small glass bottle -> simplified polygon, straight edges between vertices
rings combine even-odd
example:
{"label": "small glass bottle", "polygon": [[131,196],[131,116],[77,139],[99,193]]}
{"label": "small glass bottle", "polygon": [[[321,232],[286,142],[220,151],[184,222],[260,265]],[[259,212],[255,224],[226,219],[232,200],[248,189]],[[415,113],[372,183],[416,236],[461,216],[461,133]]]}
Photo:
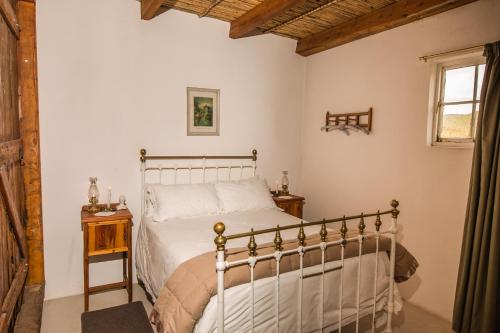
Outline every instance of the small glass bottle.
{"label": "small glass bottle", "polygon": [[127,208],[126,203],[126,197],[124,195],[120,195],[119,198],[119,203],[117,207],[117,210],[122,210]]}
{"label": "small glass bottle", "polygon": [[283,171],[282,174],[282,178],[281,183],[282,189],[281,194],[284,195],[289,195],[289,186],[288,171]]}

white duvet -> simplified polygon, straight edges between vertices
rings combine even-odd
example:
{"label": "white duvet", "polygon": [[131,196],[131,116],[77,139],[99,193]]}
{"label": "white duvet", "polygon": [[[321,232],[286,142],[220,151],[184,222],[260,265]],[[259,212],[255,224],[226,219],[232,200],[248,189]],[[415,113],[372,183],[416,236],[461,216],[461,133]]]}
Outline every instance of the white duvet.
{"label": "white duvet", "polygon": [[[179,265],[193,257],[211,251],[215,251],[213,225],[217,222],[223,222],[226,226],[225,234],[248,232],[251,228],[261,229],[298,223],[300,220],[277,209],[262,209],[250,211],[185,219],[174,219],[162,222],[153,222],[151,218],[143,217],[139,230],[136,251],[136,261],[138,278],[142,280],[148,292],[155,298],[167,280]],[[245,284],[225,290],[225,331],[230,332],[246,332],[250,331],[249,284]],[[255,332],[275,332],[275,278],[271,277],[255,281]],[[298,332],[298,300],[297,287],[299,282],[297,272],[289,272],[280,276],[280,332]],[[306,306],[320,303],[320,275],[304,279],[302,322],[303,332],[312,332],[320,329],[320,306]],[[343,325],[356,319],[356,297],[358,258],[345,259],[344,269],[343,308]],[[339,269],[325,275],[325,303],[324,328],[335,329],[338,325]],[[362,256],[361,303],[361,315],[371,314],[373,302],[373,284],[375,272],[375,253]],[[377,283],[377,309],[381,311],[385,307],[389,278],[389,263],[387,255],[380,253]],[[215,332],[217,303],[213,296],[195,328],[195,333]],[[229,240],[227,247],[239,247],[247,245],[248,239]],[[256,236],[257,244],[272,242],[274,234]],[[282,232],[283,239],[296,239],[298,230],[287,230]],[[309,227],[305,230],[307,235],[319,232],[319,227]],[[396,310],[400,309],[402,303],[396,288]],[[327,267],[339,266],[339,262],[327,263]],[[307,269],[306,272],[320,269],[316,266]]]}

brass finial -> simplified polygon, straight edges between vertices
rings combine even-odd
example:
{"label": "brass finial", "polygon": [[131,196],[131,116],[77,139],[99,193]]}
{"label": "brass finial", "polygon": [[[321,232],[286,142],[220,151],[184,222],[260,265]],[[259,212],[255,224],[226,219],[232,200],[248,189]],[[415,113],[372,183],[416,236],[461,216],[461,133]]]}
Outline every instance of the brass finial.
{"label": "brass finial", "polygon": [[400,203],[396,200],[392,200],[391,202],[391,206],[393,207],[392,213],[392,217],[395,218],[397,218],[400,212],[397,208],[398,208],[399,204]]}
{"label": "brass finial", "polygon": [[341,235],[344,242],[345,242],[346,234],[348,230],[346,225],[345,214],[342,221],[342,225],[340,229]]}
{"label": "brass finial", "polygon": [[144,148],[140,150],[140,160],[141,162],[145,162],[146,158],[145,160],[146,154],[146,148],[145,150]]}
{"label": "brass finial", "polygon": [[225,237],[221,234],[223,234],[225,230],[225,225],[221,222],[219,222],[214,225],[213,229],[214,231],[217,235],[214,240],[215,245],[216,244],[218,252],[219,251],[224,251],[225,249],[225,245],[227,241],[226,237]]}
{"label": "brass finial", "polygon": [[275,250],[279,251],[283,250],[282,249],[281,243],[282,245],[282,240],[279,229],[279,225],[277,225],[277,228],[275,238],[274,237]]}
{"label": "brass finial", "polygon": [[306,237],[303,226],[303,221],[301,221],[301,225],[299,231],[298,238],[300,247],[305,245],[305,239]]}
{"label": "brass finial", "polygon": [[327,231],[325,221],[325,219],[323,219],[323,222],[321,226],[320,234],[321,240],[322,242],[326,242],[327,238]]}
{"label": "brass finial", "polygon": [[364,220],[364,214],[362,213],[361,212],[361,216],[358,228],[359,230],[359,234],[362,235],[363,235],[364,230],[366,227]]}
{"label": "brass finial", "polygon": [[256,256],[257,252],[256,254],[257,245],[255,241],[255,238],[253,233],[254,231],[253,227],[251,230],[252,235],[251,233],[250,239],[248,245],[249,252],[248,252],[250,256]]}
{"label": "brass finial", "polygon": [[377,214],[375,224],[376,230],[377,232],[380,231],[380,228],[382,224],[380,216],[380,211],[377,211]]}
{"label": "brass finial", "polygon": [[257,160],[257,150],[255,149],[253,149],[252,152],[253,157],[252,160],[255,161]]}

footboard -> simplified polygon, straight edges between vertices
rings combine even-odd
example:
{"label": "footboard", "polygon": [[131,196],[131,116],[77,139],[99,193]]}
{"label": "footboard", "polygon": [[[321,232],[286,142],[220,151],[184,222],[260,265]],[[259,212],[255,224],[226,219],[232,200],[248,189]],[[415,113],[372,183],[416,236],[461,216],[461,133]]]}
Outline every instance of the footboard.
{"label": "footboard", "polygon": [[[375,332],[375,322],[377,291],[378,262],[380,237],[387,234],[390,239],[390,275],[387,299],[387,320],[385,332],[392,333],[392,315],[394,311],[394,283],[396,255],[397,218],[399,214],[399,202],[394,199],[391,203],[392,209],[386,211],[338,218],[312,222],[303,222],[299,224],[260,230],[255,230],[245,233],[230,235],[224,235],[225,227],[223,223],[214,224],[214,230],[217,235],[214,241],[217,248],[216,270],[217,274],[217,332],[224,333],[224,278],[226,270],[237,266],[248,265],[250,274],[249,312],[251,332],[254,331],[255,306],[254,289],[254,268],[259,261],[270,260],[275,260],[275,285],[274,298],[275,324],[276,332],[280,331],[279,309],[280,291],[280,261],[285,256],[298,255],[299,267],[296,271],[298,275],[298,331],[302,333],[302,312],[303,280],[308,277],[320,275],[321,279],[320,287],[320,298],[318,307],[320,312],[319,326],[321,331],[325,328],[324,315],[324,306],[325,274],[335,270],[340,270],[340,282],[338,286],[338,332],[342,332],[342,314],[344,279],[343,274],[345,254],[345,248],[348,243],[357,242],[357,287],[356,332],[359,332],[360,318],[360,289],[361,285],[363,244],[366,240],[373,238],[375,242],[375,269],[373,289],[372,332]],[[248,237],[248,258],[231,261],[226,261],[226,244],[229,240]],[[304,273],[304,255],[311,250],[321,251],[320,272],[308,275]],[[274,252],[260,255],[257,252],[258,247],[254,236],[268,233],[275,233],[274,242]],[[325,269],[325,252],[332,247],[340,247],[340,258],[338,267]],[[284,248],[281,230],[298,229],[296,246]],[[307,245],[305,228],[310,226],[321,226],[319,234],[319,242]],[[327,225],[341,222],[339,239],[329,239]],[[358,228],[355,235],[348,235],[347,221],[359,220]],[[386,231],[381,231],[382,223],[381,217],[388,214],[392,217],[390,226]],[[365,218],[374,218],[374,231],[366,231]]]}

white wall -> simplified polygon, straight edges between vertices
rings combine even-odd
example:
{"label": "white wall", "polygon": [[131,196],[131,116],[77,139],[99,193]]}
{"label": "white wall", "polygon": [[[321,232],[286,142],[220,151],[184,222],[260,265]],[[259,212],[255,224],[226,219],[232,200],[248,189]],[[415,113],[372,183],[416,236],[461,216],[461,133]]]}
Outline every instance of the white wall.
{"label": "white wall", "polygon": [[[125,194],[135,218],[134,239],[138,228],[140,209],[140,180],[138,150],[143,147],[156,154],[249,154],[252,148],[258,149],[260,173],[274,183],[282,169],[289,169],[292,185],[297,183],[299,160],[299,137],[305,60],[294,53],[295,41],[274,36],[234,40],[228,38],[229,24],[176,11],[170,11],[149,22],[140,21],[140,3],[133,0],[52,0],[38,2],[38,47],[43,196],[44,240],[46,277],[46,299],[83,293],[82,234],[80,227],[80,207],[85,203],[89,176],[98,176],[101,193],[109,186],[113,187],[115,201],[119,194]],[[217,137],[186,137],[186,89],[187,85],[221,89],[221,135]],[[121,265],[119,261],[112,263],[99,263],[91,266],[91,284],[105,283],[120,279]]]}
{"label": "white wall", "polygon": [[[447,319],[451,319],[469,182],[472,150],[433,148],[426,146],[429,75],[429,65],[417,59],[422,55],[480,44],[500,39],[500,0],[482,0],[475,3],[318,54],[307,58],[306,77],[305,107],[302,117],[303,128],[300,191],[307,199],[306,217],[315,219],[359,212],[363,209],[388,208],[392,197],[401,200],[401,240],[416,256],[420,263],[417,275],[402,286],[404,296],[413,302]],[[339,113],[366,110],[374,106],[373,132],[368,136],[356,133],[348,137],[338,132],[325,133],[320,131],[327,110]]]}

